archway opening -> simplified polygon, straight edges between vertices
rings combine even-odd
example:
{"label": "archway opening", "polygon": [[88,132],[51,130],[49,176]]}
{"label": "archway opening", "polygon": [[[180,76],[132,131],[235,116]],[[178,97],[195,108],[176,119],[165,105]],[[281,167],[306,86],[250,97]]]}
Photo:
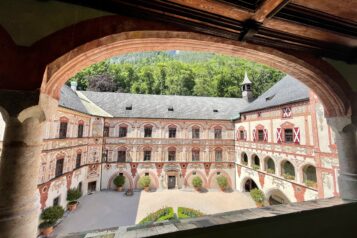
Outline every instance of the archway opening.
{"label": "archway opening", "polygon": [[244,185],[244,190],[245,192],[249,192],[253,189],[258,188],[257,184],[255,183],[253,179],[248,178],[245,182]]}
{"label": "archway opening", "polygon": [[248,157],[246,153],[244,152],[242,152],[241,155],[241,163],[246,166],[248,165]]}
{"label": "archway opening", "polygon": [[260,168],[260,158],[256,155],[254,155],[252,156],[253,164],[252,166],[254,170],[259,170]]}
{"label": "archway opening", "polygon": [[275,164],[272,158],[269,157],[265,159],[265,164],[266,172],[271,174],[275,174]]}
{"label": "archway opening", "polygon": [[281,176],[288,180],[295,180],[295,169],[292,163],[291,162],[286,160],[281,163]]}
{"label": "archway opening", "polygon": [[316,171],[316,167],[311,165],[305,165],[303,169],[303,181],[307,186],[315,188],[317,187],[317,180]]}
{"label": "archway opening", "polygon": [[290,203],[289,200],[283,192],[279,190],[273,190],[268,197],[268,201],[269,205],[273,205],[286,204]]}

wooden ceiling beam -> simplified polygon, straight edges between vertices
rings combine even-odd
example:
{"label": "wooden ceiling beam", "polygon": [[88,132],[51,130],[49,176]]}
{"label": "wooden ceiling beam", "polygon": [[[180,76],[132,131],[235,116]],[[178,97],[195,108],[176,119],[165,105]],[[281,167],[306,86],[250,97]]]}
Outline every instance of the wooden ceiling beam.
{"label": "wooden ceiling beam", "polygon": [[262,4],[257,10],[252,18],[253,20],[263,23],[266,18],[269,18],[276,14],[279,11],[286,5],[288,4],[290,0],[265,0]]}

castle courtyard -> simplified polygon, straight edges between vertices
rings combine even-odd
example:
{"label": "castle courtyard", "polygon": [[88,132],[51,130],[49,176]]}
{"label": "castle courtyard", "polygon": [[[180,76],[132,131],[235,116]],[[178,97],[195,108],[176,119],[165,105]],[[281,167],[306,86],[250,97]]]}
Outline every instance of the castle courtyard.
{"label": "castle courtyard", "polygon": [[98,230],[113,227],[133,225],[138,223],[148,214],[166,206],[171,207],[176,211],[179,206],[196,209],[206,214],[212,214],[236,210],[257,207],[248,193],[236,192],[231,192],[211,191],[200,193],[188,190],[164,190],[152,192],[134,192],[133,196],[126,196],[121,192],[105,191],[107,192],[98,192],[80,199],[80,205],[77,210],[69,214],[59,225],[53,235],[59,237],[71,233],[81,232],[91,230]]}

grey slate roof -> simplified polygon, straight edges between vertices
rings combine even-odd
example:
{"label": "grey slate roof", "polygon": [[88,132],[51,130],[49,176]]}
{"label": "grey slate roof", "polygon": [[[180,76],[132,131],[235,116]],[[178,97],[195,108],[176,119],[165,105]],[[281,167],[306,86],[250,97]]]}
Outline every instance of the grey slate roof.
{"label": "grey slate roof", "polygon": [[[115,117],[151,118],[185,119],[213,119],[230,120],[239,115],[239,111],[243,108],[249,104],[243,98],[228,98],[206,97],[187,96],[163,95],[155,95],[133,94],[123,93],[103,92],[81,91],[86,97],[105,111]],[[132,110],[126,110],[126,107],[129,107],[132,106]],[[172,107],[174,111],[169,111],[168,107]],[[214,112],[213,110],[218,110],[218,112]]]}
{"label": "grey slate roof", "polygon": [[300,101],[307,100],[309,99],[309,88],[299,81],[291,76],[287,75],[268,90],[247,106],[240,111],[240,113],[253,111],[258,110],[265,108],[277,106]]}
{"label": "grey slate roof", "polygon": [[78,96],[75,91],[72,90],[69,86],[65,85],[61,88],[61,94],[59,104],[61,106],[81,112],[85,113],[89,113],[88,112],[83,104],[81,100]]}

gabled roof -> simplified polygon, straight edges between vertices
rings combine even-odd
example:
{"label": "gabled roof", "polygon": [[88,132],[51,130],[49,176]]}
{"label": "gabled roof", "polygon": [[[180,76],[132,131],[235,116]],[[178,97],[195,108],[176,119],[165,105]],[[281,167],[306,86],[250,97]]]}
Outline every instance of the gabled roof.
{"label": "gabled roof", "polygon": [[72,90],[69,86],[65,85],[61,88],[61,93],[60,98],[59,105],[63,107],[75,110],[79,112],[86,113],[88,113],[87,109],[85,107],[82,102],[82,101],[78,96],[76,92]]}
{"label": "gabled roof", "polygon": [[282,105],[295,102],[307,100],[309,99],[309,88],[299,81],[291,76],[287,75],[268,90],[251,103],[246,107],[241,110],[241,113],[259,110],[266,108]]}
{"label": "gabled roof", "polygon": [[[82,94],[89,100],[114,117],[148,118],[187,119],[208,119],[229,120],[238,115],[240,110],[249,104],[242,98],[226,98],[208,97],[186,96],[164,95],[154,95],[136,94],[109,92],[80,91],[81,95]],[[170,112],[169,108],[173,108]]]}

